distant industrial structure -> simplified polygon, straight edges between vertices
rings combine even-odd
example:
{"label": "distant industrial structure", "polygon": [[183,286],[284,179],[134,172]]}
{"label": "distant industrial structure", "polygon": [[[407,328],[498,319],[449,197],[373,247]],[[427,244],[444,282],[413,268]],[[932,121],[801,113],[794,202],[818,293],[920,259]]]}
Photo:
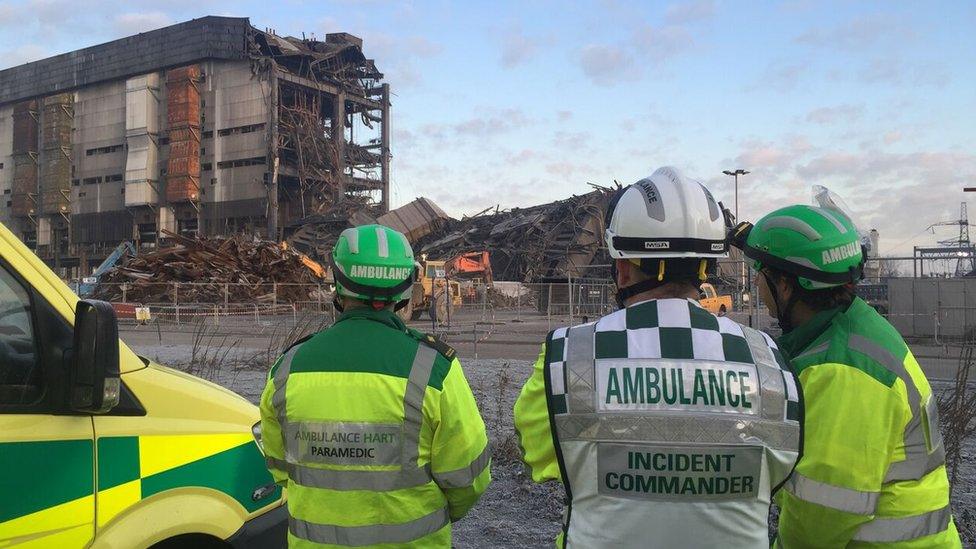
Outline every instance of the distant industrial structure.
{"label": "distant industrial structure", "polygon": [[361,39],[345,33],[327,34],[324,41],[280,36],[252,27],[246,18],[206,17],[0,71],[0,220],[64,276],[83,276],[121,242],[132,241],[141,250],[166,244],[167,235],[220,235],[244,232],[279,241],[286,225],[349,201],[368,208],[377,215],[389,210],[390,88],[372,60],[364,56]]}

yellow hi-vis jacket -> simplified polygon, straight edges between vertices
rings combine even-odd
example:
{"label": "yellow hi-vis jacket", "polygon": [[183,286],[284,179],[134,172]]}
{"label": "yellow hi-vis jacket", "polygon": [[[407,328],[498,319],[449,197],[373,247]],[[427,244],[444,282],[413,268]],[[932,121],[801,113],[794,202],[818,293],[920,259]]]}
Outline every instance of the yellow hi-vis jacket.
{"label": "yellow hi-vis jacket", "polygon": [[775,500],[781,505],[777,546],[786,549],[803,548],[885,547],[902,549],[955,548],[961,544],[949,507],[949,489],[937,413],[936,399],[922,370],[897,331],[865,302],[857,298],[846,311],[825,311],[780,339],[780,349],[788,354],[799,377],[805,401],[803,454],[793,474]]}
{"label": "yellow hi-vis jacket", "polygon": [[355,309],[342,314],[334,326],[289,349],[273,367],[260,404],[264,446],[269,468],[278,481],[287,481],[290,547],[426,547],[450,548],[452,521],[460,520],[477,501],[490,481],[490,447],[476,403],[452,348],[408,328],[392,312]]}

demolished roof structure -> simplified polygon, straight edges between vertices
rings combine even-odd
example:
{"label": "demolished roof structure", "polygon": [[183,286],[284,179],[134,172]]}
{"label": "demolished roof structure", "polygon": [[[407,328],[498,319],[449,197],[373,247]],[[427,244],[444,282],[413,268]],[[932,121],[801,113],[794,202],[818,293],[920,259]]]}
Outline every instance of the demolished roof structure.
{"label": "demolished roof structure", "polygon": [[463,253],[483,250],[489,252],[493,274],[496,280],[531,282],[585,278],[607,278],[609,260],[603,240],[605,214],[613,189],[598,186],[593,192],[550,203],[531,207],[506,210],[489,209],[471,217],[447,223],[443,230],[428,236],[415,245],[415,249],[431,258],[453,258]]}

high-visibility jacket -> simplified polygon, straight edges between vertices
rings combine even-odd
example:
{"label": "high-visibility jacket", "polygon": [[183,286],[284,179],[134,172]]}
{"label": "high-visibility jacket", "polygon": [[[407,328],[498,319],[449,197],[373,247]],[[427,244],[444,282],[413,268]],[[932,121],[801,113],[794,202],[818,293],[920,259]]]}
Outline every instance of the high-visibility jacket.
{"label": "high-visibility jacket", "polygon": [[898,332],[866,302],[856,298],[848,309],[825,311],[780,339],[780,346],[791,358],[805,397],[805,424],[804,453],[785,489],[776,496],[780,506],[778,546],[782,548],[811,547],[953,548],[961,545],[952,517],[936,399],[922,370]]}
{"label": "high-visibility jacket", "polygon": [[525,460],[534,481],[561,480],[568,498],[559,547],[584,548],[769,548],[768,515],[771,494],[787,479],[798,457],[802,403],[794,378],[769,335],[741,326],[726,317],[715,317],[690,299],[658,299],[635,304],[590,323],[551,333],[515,406],[515,423]]}
{"label": "high-visibility jacket", "polygon": [[290,348],[274,365],[260,402],[264,446],[269,468],[278,481],[287,481],[290,547],[395,546],[450,548],[452,522],[464,517],[490,483],[490,447],[476,403],[453,349],[435,339],[408,329],[393,312],[358,308],[343,313],[332,327]]}

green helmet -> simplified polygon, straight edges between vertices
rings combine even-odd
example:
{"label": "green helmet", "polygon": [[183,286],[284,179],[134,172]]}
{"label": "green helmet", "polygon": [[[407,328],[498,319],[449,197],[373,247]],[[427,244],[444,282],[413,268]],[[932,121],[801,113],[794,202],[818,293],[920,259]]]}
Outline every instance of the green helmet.
{"label": "green helmet", "polygon": [[759,220],[755,225],[741,224],[733,231],[732,240],[735,246],[741,248],[746,256],[754,260],[756,269],[760,269],[765,265],[796,276],[801,287],[808,289],[823,289],[857,282],[862,278],[864,255],[858,232],[849,218],[836,210],[804,205],[793,205],[773,211]]}
{"label": "green helmet", "polygon": [[415,265],[413,252],[409,242],[403,234],[391,228],[379,225],[364,225],[343,230],[335,244],[330,260],[338,294],[366,301],[398,302],[408,298],[413,281]]}

